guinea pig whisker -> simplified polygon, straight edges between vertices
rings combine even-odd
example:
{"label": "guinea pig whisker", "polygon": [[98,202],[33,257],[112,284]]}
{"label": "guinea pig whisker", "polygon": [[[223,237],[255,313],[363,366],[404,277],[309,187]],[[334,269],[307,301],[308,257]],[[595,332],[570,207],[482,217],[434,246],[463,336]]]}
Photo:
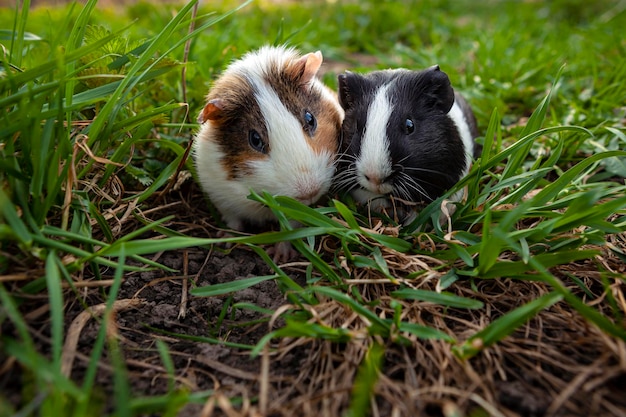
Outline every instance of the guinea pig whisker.
{"label": "guinea pig whisker", "polygon": [[336,177],[338,178],[351,177],[356,177],[356,168],[354,164],[352,164],[348,166],[349,167],[343,169],[338,172],[337,171]]}
{"label": "guinea pig whisker", "polygon": [[411,200],[412,198],[411,196],[416,194],[430,200],[430,198],[428,194],[421,184],[418,183],[414,178],[403,172],[401,175],[401,179],[400,183],[406,191],[408,193],[404,196],[407,200]]}
{"label": "guinea pig whisker", "polygon": [[414,200],[415,198],[415,194],[420,195],[424,195],[423,191],[418,187],[417,187],[413,184],[407,182],[407,183],[403,184],[402,189],[402,195],[398,196],[406,200]]}
{"label": "guinea pig whisker", "polygon": [[356,168],[353,163],[352,165],[347,166],[347,167],[344,165],[338,168],[337,176],[338,175],[345,176],[349,176],[356,177]]}
{"label": "guinea pig whisker", "polygon": [[[441,188],[441,185],[422,179],[419,182],[419,183],[427,185],[429,185],[433,186],[437,188]],[[444,176],[446,175],[442,173],[441,173],[440,174]],[[414,180],[415,182],[415,179]]]}
{"label": "guinea pig whisker", "polygon": [[395,196],[402,199],[410,199],[411,194],[409,190],[408,184],[404,177],[407,177],[401,173],[398,179],[394,184],[394,190],[391,194]]}
{"label": "guinea pig whisker", "polygon": [[352,165],[346,169],[342,171],[338,172],[333,180],[333,190],[337,191],[346,190],[350,190],[356,188],[357,184],[356,177],[356,168]]}
{"label": "guinea pig whisker", "polygon": [[339,172],[343,172],[349,170],[354,170],[355,163],[353,162],[348,161],[344,160],[337,160],[336,163],[337,169],[338,167]]}
{"label": "guinea pig whisker", "polygon": [[344,153],[339,153],[337,156],[337,160],[343,161],[346,162],[351,162],[356,161],[357,157],[347,152],[342,152]]}
{"label": "guinea pig whisker", "polygon": [[338,188],[343,189],[350,188],[348,187],[349,185],[351,189],[352,183],[353,182],[351,178],[338,178],[337,180],[336,178],[335,184]]}
{"label": "guinea pig whisker", "polygon": [[405,170],[418,172],[433,173],[433,174],[446,175],[446,174],[441,171],[437,170],[430,169],[419,167],[404,167]]}
{"label": "guinea pig whisker", "polygon": [[406,185],[406,184],[403,183],[398,185],[392,194],[393,195],[398,198],[406,200],[410,200],[411,195]]}
{"label": "guinea pig whisker", "polygon": [[348,180],[341,182],[340,185],[341,189],[347,190],[351,190],[356,188],[359,186],[357,182],[351,179],[348,179]]}
{"label": "guinea pig whisker", "polygon": [[408,158],[409,160],[410,155],[407,155],[405,156],[394,164],[394,166],[398,165],[402,167],[403,168],[405,168],[403,164]]}

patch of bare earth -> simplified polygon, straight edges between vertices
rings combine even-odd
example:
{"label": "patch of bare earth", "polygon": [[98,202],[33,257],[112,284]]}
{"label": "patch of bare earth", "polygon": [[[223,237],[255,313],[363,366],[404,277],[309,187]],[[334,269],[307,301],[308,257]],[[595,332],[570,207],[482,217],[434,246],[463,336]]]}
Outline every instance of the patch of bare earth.
{"label": "patch of bare earth", "polygon": [[[329,299],[309,308],[315,321],[330,327],[351,329],[354,338],[343,344],[322,340],[296,339],[273,340],[262,355],[253,359],[248,351],[233,344],[254,345],[270,330],[266,314],[232,305],[246,303],[268,309],[288,308],[286,298],[273,280],[230,295],[202,298],[189,296],[190,288],[272,273],[266,264],[248,247],[236,247],[226,251],[222,248],[198,248],[155,254],[152,259],[179,271],[174,273],[155,270],[125,274],[112,322],[125,358],[133,397],[167,393],[169,377],[156,347],[157,339],[166,342],[174,362],[176,387],[194,392],[214,390],[205,403],[185,405],[179,416],[341,416],[348,408],[358,367],[374,340],[367,333],[367,322],[344,306]],[[626,416],[626,347],[623,341],[609,336],[589,324],[563,301],[544,311],[506,339],[464,362],[453,356],[451,344],[436,340],[420,340],[408,335],[408,344],[377,340],[385,346],[384,362],[371,404],[373,416],[465,416],[480,408],[495,416]],[[462,342],[500,316],[550,291],[540,282],[503,279],[473,281],[461,279],[446,290],[463,296],[481,300],[486,305],[480,310],[446,308],[426,302],[404,302],[402,320],[434,327]],[[79,293],[65,292],[67,345],[64,354],[65,371],[80,383],[99,328],[97,306],[103,305],[108,284],[86,275],[75,277]],[[604,293],[598,270],[626,273],[624,264],[607,250],[600,258],[566,266],[554,271],[582,300],[591,300],[569,277],[571,273],[580,279],[594,296],[593,306],[613,318],[616,309],[625,314],[624,285],[620,280],[613,281],[611,302]],[[205,202],[195,185],[188,183],[141,215],[154,220],[172,214],[175,218],[164,226],[192,235],[207,237],[217,234]],[[393,275],[412,288],[435,290],[441,272],[437,258],[421,255],[408,255],[381,248]],[[369,270],[352,270],[350,284],[380,317],[393,317],[390,292],[398,288]],[[45,297],[27,300],[21,305],[42,352],[49,351],[49,324]],[[20,366],[5,357],[0,372],[0,389],[16,404],[20,402],[23,377]],[[113,406],[113,372],[106,350],[98,368],[97,383],[109,412]],[[305,263],[303,259],[283,269],[301,285],[306,285]],[[123,234],[141,225],[128,215],[117,230]],[[321,246],[330,262],[336,242],[327,236]],[[1,330],[6,336],[16,331],[5,322]],[[417,241],[422,249],[436,248],[430,241]],[[19,293],[19,282],[8,282],[10,291]],[[612,243],[624,247],[624,236],[615,236]],[[409,273],[425,270],[418,279],[407,279]],[[222,343],[211,343],[193,337],[220,339]],[[114,271],[103,271],[103,280],[111,279]],[[79,299],[94,310],[86,313]],[[316,285],[327,285],[323,278]],[[272,322],[275,329],[282,322]]]}

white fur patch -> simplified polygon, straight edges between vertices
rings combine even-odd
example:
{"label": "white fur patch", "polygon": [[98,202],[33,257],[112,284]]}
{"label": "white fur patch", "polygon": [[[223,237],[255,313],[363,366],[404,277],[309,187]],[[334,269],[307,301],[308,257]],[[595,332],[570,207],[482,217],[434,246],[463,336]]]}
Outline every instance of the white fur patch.
{"label": "white fur patch", "polygon": [[242,218],[253,218],[259,221],[267,220],[272,218],[271,212],[252,200],[246,199],[250,193],[249,188],[242,182],[229,180],[226,172],[222,166],[222,160],[224,156],[217,143],[207,138],[214,136],[212,124],[208,122],[203,124],[194,142],[194,156],[199,181],[203,189],[208,192],[212,202],[220,212],[229,227],[236,230],[243,230]]}
{"label": "white fur patch", "polygon": [[380,87],[376,92],[367,112],[367,120],[361,144],[361,152],[356,162],[357,178],[360,186],[376,194],[386,194],[392,191],[392,185],[383,183],[386,178],[392,174],[392,167],[391,156],[389,152],[389,141],[387,137],[387,125],[393,110],[393,105],[386,94],[390,86],[387,84]]}
{"label": "white fur patch", "polygon": [[272,68],[284,68],[288,62],[299,59],[298,53],[292,48],[281,48],[264,46],[255,51],[249,52],[240,59],[230,64],[228,70],[239,74],[247,78],[252,78],[258,80],[264,78],[266,73]]}
{"label": "white fur patch", "polygon": [[255,168],[254,182],[253,187],[257,189],[263,189],[275,195],[285,195],[297,198],[304,198],[312,200],[313,195],[319,197],[322,193],[327,191],[333,173],[332,152],[317,154],[308,143],[309,139],[303,130],[301,121],[286,108],[274,90],[265,84],[262,79],[250,79],[255,91],[255,95],[268,130],[270,152],[268,159],[255,161],[251,163]]}
{"label": "white fur patch", "polygon": [[467,121],[460,106],[455,102],[448,114],[456,126],[464,146],[466,157],[466,164],[462,176],[465,176],[468,172],[472,162],[474,145],[474,141]]}

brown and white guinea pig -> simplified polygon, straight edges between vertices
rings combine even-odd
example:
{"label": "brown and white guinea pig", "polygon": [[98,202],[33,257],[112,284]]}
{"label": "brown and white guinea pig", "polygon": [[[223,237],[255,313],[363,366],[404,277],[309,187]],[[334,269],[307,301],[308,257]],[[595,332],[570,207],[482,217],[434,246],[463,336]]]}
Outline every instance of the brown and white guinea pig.
{"label": "brown and white guinea pig", "polygon": [[414,71],[403,69],[375,71],[365,75],[347,72],[338,76],[340,103],[345,111],[343,126],[343,140],[338,173],[335,180],[335,188],[350,191],[357,202],[370,204],[371,208],[377,211],[390,206],[390,198],[411,202],[430,202],[442,195],[468,173],[473,157],[478,156],[479,149],[474,140],[478,135],[476,120],[467,102],[453,90],[448,77],[437,65],[422,71]]}
{"label": "brown and white guinea pig", "polygon": [[265,191],[276,196],[289,196],[305,204],[312,204],[328,191],[332,181],[339,144],[343,111],[334,93],[315,77],[324,59],[320,51],[303,55],[290,48],[265,46],[231,63],[213,84],[207,96],[207,103],[198,118],[201,127],[195,140],[193,154],[200,184],[229,227],[241,231],[250,225],[263,226],[276,219],[269,208],[247,198],[252,190],[258,193]]}

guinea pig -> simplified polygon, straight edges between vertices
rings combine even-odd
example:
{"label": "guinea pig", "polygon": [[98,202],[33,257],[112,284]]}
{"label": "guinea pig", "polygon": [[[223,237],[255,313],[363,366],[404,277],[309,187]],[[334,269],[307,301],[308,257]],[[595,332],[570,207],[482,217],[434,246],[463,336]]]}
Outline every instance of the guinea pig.
{"label": "guinea pig", "polygon": [[433,201],[442,195],[468,173],[473,157],[477,157],[480,150],[474,139],[478,136],[476,120],[470,106],[452,87],[448,77],[437,65],[422,71],[399,69],[375,71],[365,75],[348,72],[338,75],[339,93],[339,102],[346,112],[342,128],[343,141],[335,187],[341,190],[349,191],[357,202],[366,203],[377,212],[390,206],[390,199],[413,203]]}
{"label": "guinea pig", "polygon": [[265,46],[232,62],[213,84],[206,98],[207,102],[197,119],[201,125],[193,146],[193,155],[199,183],[230,228],[241,232],[250,226],[262,226],[276,220],[270,209],[248,198],[252,190],[259,193],[264,191],[276,196],[288,196],[308,205],[315,203],[330,187],[335,169],[344,112],[337,99],[336,94],[315,77],[323,61],[321,51],[301,55],[293,48]]}

